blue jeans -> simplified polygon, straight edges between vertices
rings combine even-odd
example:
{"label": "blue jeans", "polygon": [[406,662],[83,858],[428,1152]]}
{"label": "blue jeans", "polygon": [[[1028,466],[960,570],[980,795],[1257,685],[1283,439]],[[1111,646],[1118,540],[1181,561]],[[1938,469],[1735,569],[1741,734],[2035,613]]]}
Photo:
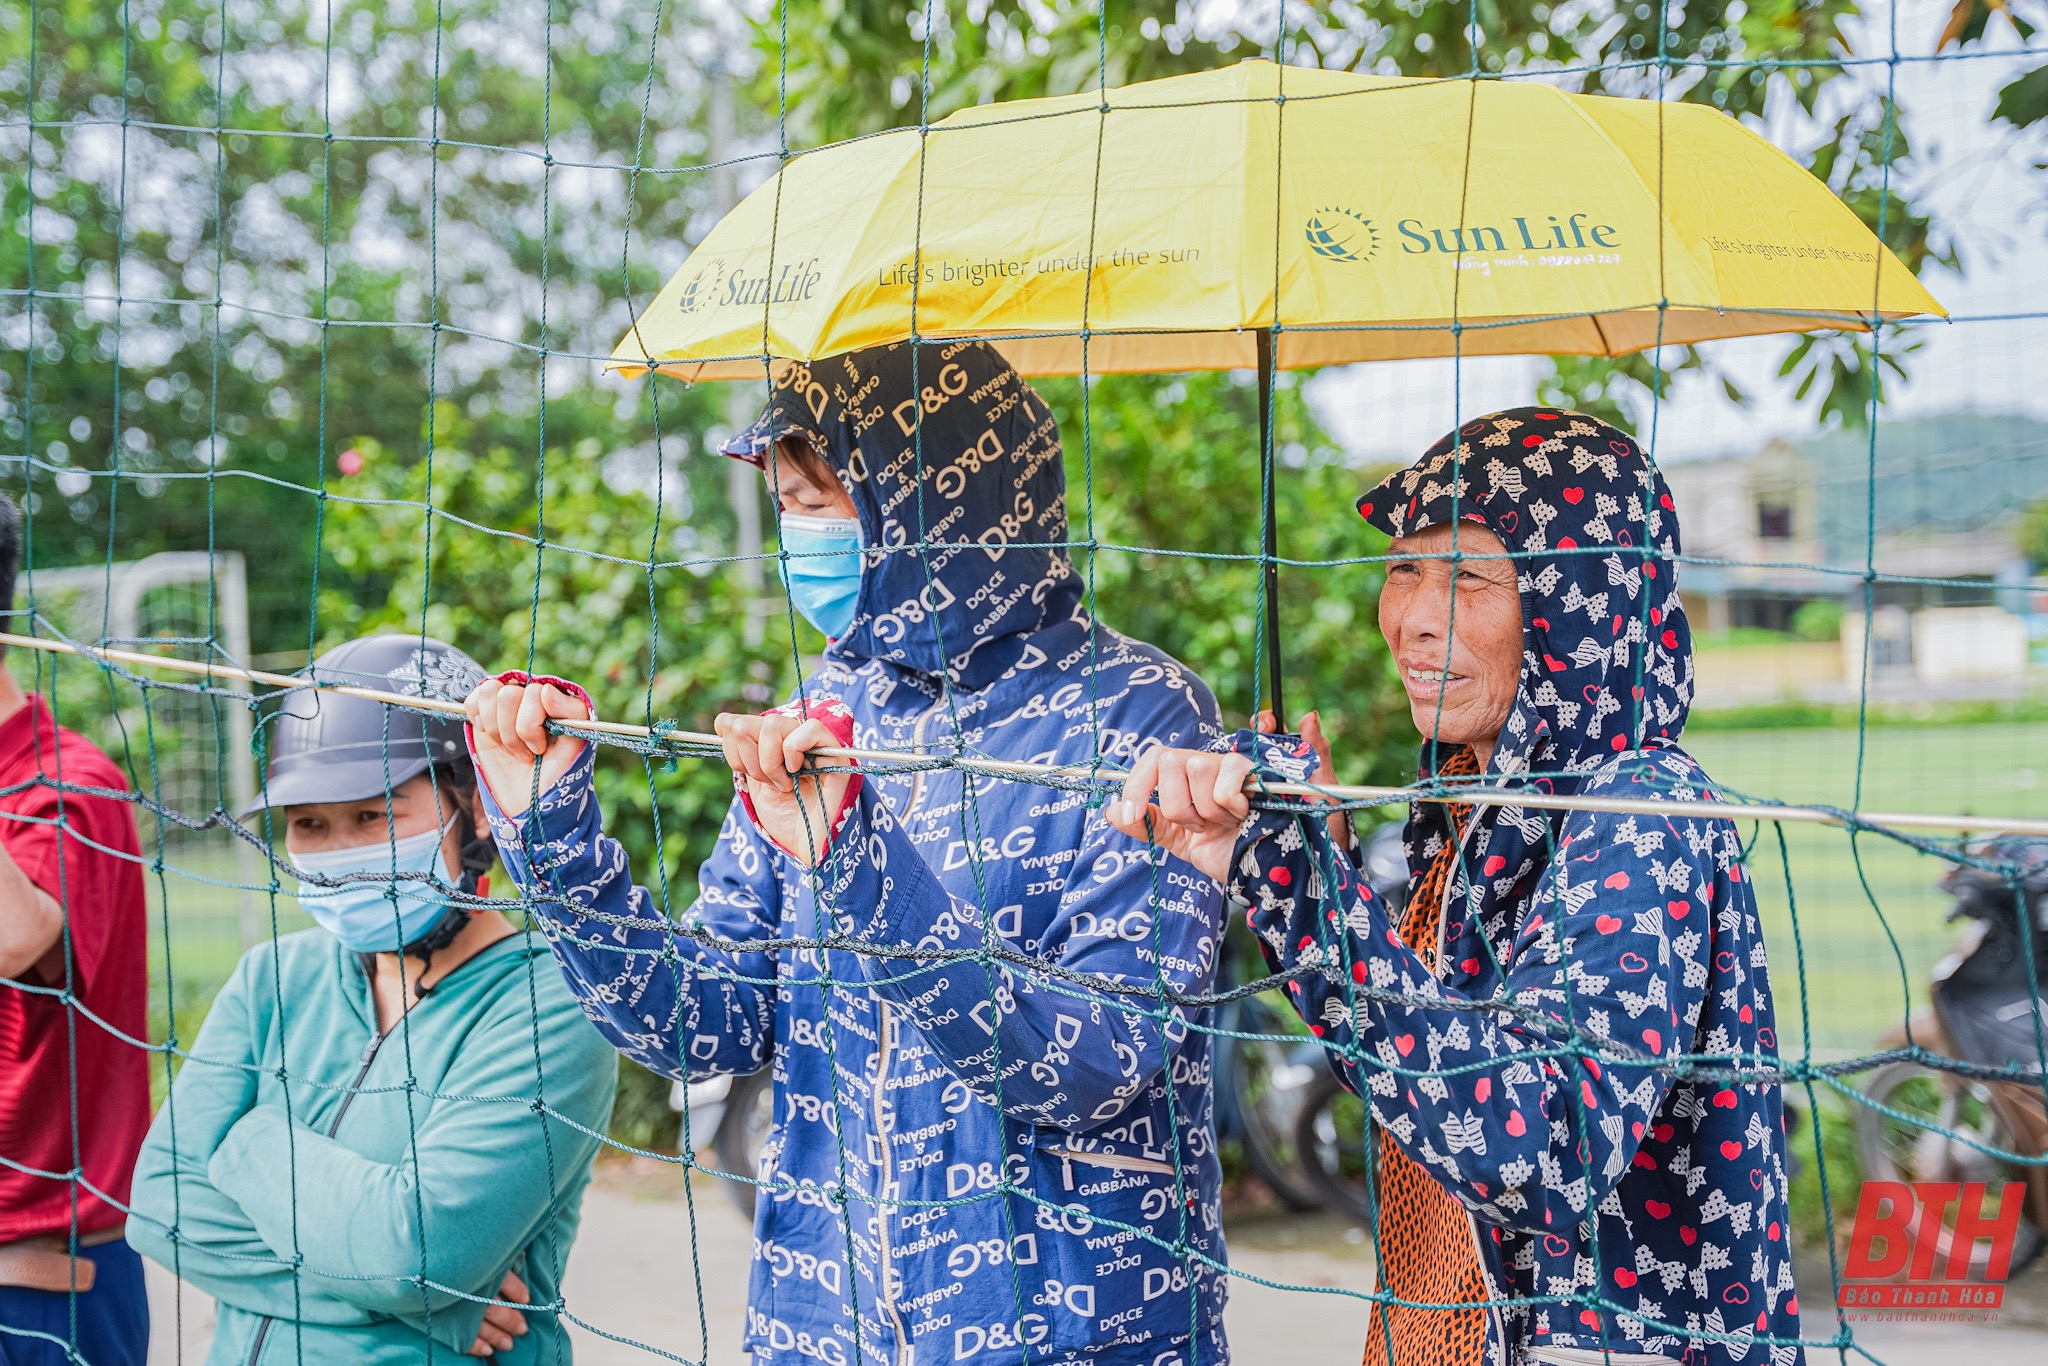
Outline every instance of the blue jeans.
{"label": "blue jeans", "polygon": [[149,1318],[141,1257],[124,1241],[118,1240],[79,1251],[97,1266],[93,1289],[76,1297],[75,1331],[71,1294],[0,1286],[0,1366],[65,1366],[69,1362],[90,1366],[145,1366],[149,1336]]}

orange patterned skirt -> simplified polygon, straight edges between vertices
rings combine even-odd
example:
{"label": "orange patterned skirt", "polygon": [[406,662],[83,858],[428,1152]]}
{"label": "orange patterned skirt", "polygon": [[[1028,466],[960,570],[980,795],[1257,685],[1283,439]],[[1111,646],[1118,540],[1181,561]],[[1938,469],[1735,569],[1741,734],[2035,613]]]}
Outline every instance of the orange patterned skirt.
{"label": "orange patterned skirt", "polygon": [[[1414,1308],[1377,1301],[1373,1304],[1362,1366],[1479,1366],[1485,1355],[1486,1312],[1480,1307],[1490,1295],[1474,1241],[1473,1223],[1463,1207],[1383,1131],[1376,1131],[1379,1285],[1381,1292],[1418,1304],[1473,1307]],[[1438,951],[1442,897],[1459,852],[1456,841],[1447,843],[1412,889],[1399,934],[1408,946],[1433,963]],[[1461,748],[1438,767],[1438,776],[1459,776],[1478,772],[1470,750]],[[1462,836],[1466,807],[1451,807],[1454,829]]]}

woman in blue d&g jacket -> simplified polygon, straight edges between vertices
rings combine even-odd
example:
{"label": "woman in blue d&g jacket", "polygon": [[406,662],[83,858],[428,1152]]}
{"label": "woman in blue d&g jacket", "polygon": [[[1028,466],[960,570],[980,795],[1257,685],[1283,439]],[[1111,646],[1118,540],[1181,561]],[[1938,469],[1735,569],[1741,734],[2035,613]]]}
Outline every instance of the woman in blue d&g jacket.
{"label": "woman in blue d&g jacket", "polygon": [[[1221,898],[1213,882],[1108,827],[1078,793],[939,770],[835,777],[831,818],[802,816],[781,746],[814,743],[820,725],[840,743],[1064,763],[1127,765],[1149,746],[1203,746],[1220,737],[1212,694],[1173,658],[1095,623],[1066,554],[1065,487],[1055,423],[1037,394],[985,344],[860,352],[785,371],[762,419],[725,451],[766,467],[782,510],[781,541],[792,603],[832,639],[823,664],[779,716],[719,718],[741,789],[681,927],[664,919],[600,824],[589,746],[544,732],[544,720],[589,715],[578,688],[510,674],[471,695],[472,737],[504,863],[529,896],[583,1007],[624,1053],[673,1077],[750,1071],[773,1055],[776,1123],[764,1152],[746,1344],[758,1362],[1195,1364],[1223,1363],[1223,1278],[1207,1040],[1161,993],[1207,990],[1214,976]],[[891,957],[844,947],[748,947],[832,937]]]}

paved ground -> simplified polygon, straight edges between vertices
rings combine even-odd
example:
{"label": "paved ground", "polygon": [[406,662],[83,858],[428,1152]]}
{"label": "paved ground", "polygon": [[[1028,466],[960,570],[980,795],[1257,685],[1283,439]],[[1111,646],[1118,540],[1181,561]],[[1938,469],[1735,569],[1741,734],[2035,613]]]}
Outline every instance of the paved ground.
{"label": "paved ground", "polygon": [[[674,1168],[652,1163],[633,1167],[606,1164],[586,1199],[582,1234],[573,1252],[565,1289],[574,1316],[612,1336],[661,1346],[665,1353],[712,1366],[740,1366],[739,1344],[752,1231],[722,1191],[706,1181],[695,1191],[696,1251],[690,1246],[690,1212]],[[1234,1280],[1227,1322],[1238,1360],[1248,1366],[1352,1366],[1364,1341],[1366,1305],[1347,1295],[1271,1289],[1257,1280],[1325,1290],[1363,1290],[1369,1283],[1369,1259],[1357,1232],[1327,1219],[1274,1217],[1235,1222],[1229,1231]],[[2015,1305],[2000,1324],[1855,1324],[1858,1344],[1886,1366],[2044,1366],[2048,1355],[2048,1267],[2041,1264],[2011,1287]],[[669,1358],[580,1328],[575,1333],[578,1366],[644,1366]],[[179,1362],[170,1281],[165,1276],[152,1284],[157,1337],[150,1366]],[[205,1298],[189,1290],[184,1295],[185,1364],[203,1360],[211,1315]],[[1809,1338],[1833,1333],[1833,1317],[1823,1309],[1805,1319]],[[1825,1307],[1825,1291],[1804,1296],[1807,1305]],[[1813,1352],[1815,1366],[1836,1354]],[[1809,1278],[1824,1286],[1824,1266]]]}

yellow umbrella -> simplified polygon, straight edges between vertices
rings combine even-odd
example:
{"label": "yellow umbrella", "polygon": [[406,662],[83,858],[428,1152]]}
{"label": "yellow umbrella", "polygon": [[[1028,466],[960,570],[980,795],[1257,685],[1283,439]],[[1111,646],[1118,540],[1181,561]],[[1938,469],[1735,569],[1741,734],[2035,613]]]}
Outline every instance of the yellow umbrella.
{"label": "yellow umbrella", "polygon": [[[793,159],[717,224],[619,342],[611,363],[632,374],[652,366],[683,379],[760,378],[769,360],[807,360],[911,337],[993,339],[1022,372],[1036,375],[1256,367],[1267,384],[1272,369],[1421,356],[1534,353],[1620,355],[1657,345],[1818,328],[1867,329],[1872,319],[1942,312],[1936,300],[1820,181],[1735,120],[1703,106],[1567,94],[1537,81],[1405,79],[1296,68],[1254,60],[1223,69],[1068,96],[964,109],[935,124],[833,146]],[[1266,522],[1268,599],[1275,575],[1270,505]],[[1268,643],[1277,707],[1276,635]]]}
{"label": "yellow umbrella", "polygon": [[617,346],[613,363],[635,372],[651,361],[681,379],[760,378],[763,358],[812,359],[910,336],[1008,338],[1002,349],[1027,375],[1081,372],[1101,372],[1252,368],[1258,329],[1273,329],[1280,368],[1443,354],[1623,354],[1657,345],[1772,332],[1867,327],[1869,318],[1941,312],[1935,300],[1820,181],[1734,119],[1704,106],[1567,94],[1535,81],[1410,80],[1254,62],[1086,94],[963,109],[920,134],[904,129],[797,157],[714,227]]}

